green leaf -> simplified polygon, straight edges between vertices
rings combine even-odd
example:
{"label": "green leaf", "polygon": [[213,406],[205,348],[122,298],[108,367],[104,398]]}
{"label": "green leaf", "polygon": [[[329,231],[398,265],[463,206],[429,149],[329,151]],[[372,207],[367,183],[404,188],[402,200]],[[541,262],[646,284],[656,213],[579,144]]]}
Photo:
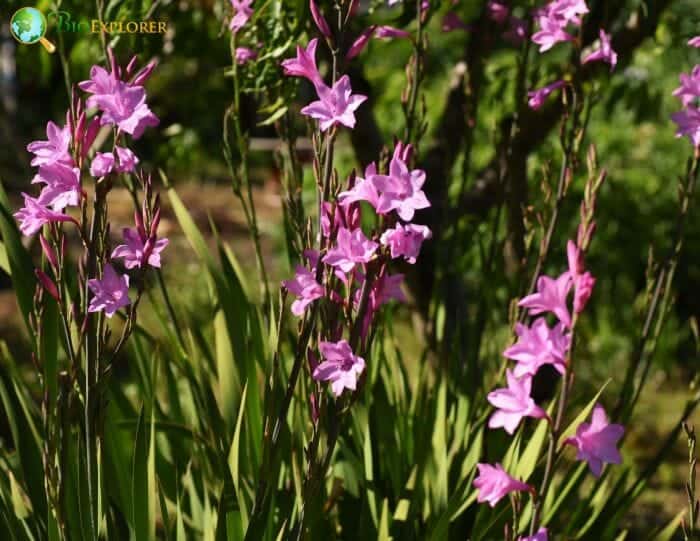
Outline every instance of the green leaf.
{"label": "green leaf", "polygon": [[155,475],[155,442],[154,413],[152,409],[150,423],[146,425],[144,408],[142,408],[137,425],[132,471],[132,522],[136,541],[155,541],[156,488]]}

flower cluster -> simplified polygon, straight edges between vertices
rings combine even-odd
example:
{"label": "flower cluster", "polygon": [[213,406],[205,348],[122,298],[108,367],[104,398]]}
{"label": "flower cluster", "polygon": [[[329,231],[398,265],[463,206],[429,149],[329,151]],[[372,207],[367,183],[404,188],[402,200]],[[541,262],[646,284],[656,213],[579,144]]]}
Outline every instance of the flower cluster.
{"label": "flower cluster", "polygon": [[[506,370],[507,387],[495,390],[488,394],[487,400],[496,410],[489,419],[488,426],[493,429],[501,427],[512,436],[524,417],[529,417],[549,420],[546,412],[531,397],[532,380],[542,366],[549,365],[563,376],[568,375],[573,333],[578,316],[584,309],[593,291],[595,279],[584,267],[582,244],[588,244],[594,229],[594,222],[587,227],[581,227],[576,242],[570,240],[567,244],[568,269],[556,278],[544,275],[538,278],[535,291],[520,300],[518,306],[527,310],[533,320],[528,326],[519,322],[516,326],[517,341],[503,352],[504,357],[516,363],[514,368]],[[591,423],[581,423],[574,437],[567,438],[563,443],[577,447],[577,460],[585,460],[594,476],[600,476],[604,463],[620,464],[621,458],[616,446],[624,431],[623,426],[609,423],[602,406],[595,404]],[[479,475],[473,485],[479,490],[478,501],[486,501],[493,507],[507,494],[514,491],[533,491],[532,487],[509,476],[500,465],[479,464]],[[521,539],[547,539],[547,529],[540,529],[534,536]],[[548,314],[557,322],[551,327],[547,320]]]}
{"label": "flower cluster", "polygon": [[[314,380],[330,382],[333,394],[338,398],[347,389],[354,391],[365,369],[365,360],[356,353],[365,350],[372,322],[380,307],[392,300],[405,301],[401,286],[403,275],[388,273],[389,261],[396,259],[412,264],[416,262],[423,242],[431,237],[431,230],[425,226],[411,223],[417,210],[428,208],[430,204],[422,189],[426,176],[424,171],[410,168],[413,157],[413,146],[397,141],[387,172],[380,172],[376,163],[369,164],[362,178],[351,174],[345,190],[339,192],[333,201],[322,201],[319,208],[320,250],[307,249],[304,253],[306,264],[297,265],[294,278],[283,282],[285,289],[296,297],[291,307],[292,314],[302,318],[319,303],[330,303],[336,313],[347,315],[335,323],[325,321],[324,338],[319,340],[320,363],[311,362],[311,373]],[[367,97],[352,93],[349,76],[343,75],[330,87],[325,84],[316,63],[316,51],[319,41],[313,38],[305,48],[298,45],[296,57],[281,62],[286,75],[305,78],[315,87],[319,99],[301,109],[303,114],[316,120],[319,132],[330,134],[340,125],[353,129],[355,122],[354,113]],[[361,213],[371,207],[380,227],[369,235],[361,227]],[[320,32],[325,33],[327,24],[312,0],[312,13]],[[343,339],[345,325],[349,331],[349,339]],[[372,29],[380,35],[387,30]]]}
{"label": "flower cluster", "polygon": [[[569,27],[581,27],[582,19],[589,11],[585,0],[553,0],[535,12],[535,18],[540,29],[532,35],[532,41],[540,47],[539,51],[544,52],[550,49],[556,44],[564,42],[574,42],[578,44],[577,40],[570,32]],[[600,28],[598,46],[582,58],[581,63],[602,62],[609,63],[611,72],[615,67],[618,59],[617,54],[612,47],[610,34]],[[565,86],[565,81],[557,80],[538,89],[533,90],[528,93],[528,105],[535,110],[541,108],[547,98],[552,92]]]}
{"label": "flower cluster", "polygon": [[[515,46],[520,45],[527,37],[527,24],[525,20],[512,14],[510,7],[504,2],[496,0],[489,0],[486,5],[486,16],[495,28],[501,30],[503,39]],[[451,32],[457,30],[468,31],[472,31],[472,26],[460,18],[458,14],[453,11],[449,11],[443,18],[442,23],[442,28],[443,32]]]}
{"label": "flower cluster", "polygon": [[[136,139],[142,135],[146,127],[158,125],[159,121],[147,105],[144,84],[155,67],[154,61],[136,72],[136,56],[124,67],[118,65],[111,50],[109,50],[110,72],[98,65],[91,67],[90,78],[77,86],[91,96],[84,100],[73,94],[73,107],[66,115],[66,125],[61,127],[49,121],[47,125],[47,140],[31,142],[26,149],[34,155],[31,164],[39,169],[32,182],[44,185],[37,198],[24,193],[24,206],[15,215],[23,234],[30,236],[42,230],[45,225],[72,221],[77,227],[86,249],[94,250],[94,239],[88,238],[87,225],[65,212],[68,207],[85,207],[87,197],[82,185],[82,172],[85,168],[96,180],[96,191],[102,192],[112,186],[107,177],[120,173],[134,173],[139,160],[132,150],[123,145],[127,134]],[[122,259],[126,269],[160,266],[160,253],[168,243],[167,239],[157,239],[156,232],[160,218],[158,204],[151,206],[144,201],[143,210],[136,213],[136,228],[124,230],[124,243],[112,252],[111,259]],[[119,309],[130,304],[128,293],[129,277],[118,273],[108,261],[104,261],[100,278],[88,278],[87,285],[93,296],[87,308],[88,312],[104,311],[109,318]],[[109,125],[113,127],[114,142],[110,152],[100,152],[94,148],[100,128]],[[54,257],[48,257],[51,252],[50,242],[43,235],[39,238],[50,262],[56,269],[58,262]],[[52,227],[49,232],[55,243],[59,241],[60,233]],[[48,277],[42,276],[42,285],[52,290],[59,290],[48,286]],[[87,114],[93,110],[98,111],[90,120]],[[91,153],[95,153],[88,168],[87,161]]]}
{"label": "flower cluster", "polygon": [[[680,86],[672,94],[680,100],[683,108],[670,116],[677,125],[676,137],[687,136],[695,147],[700,146],[700,65],[696,65],[689,74],[683,73],[680,74]],[[696,47],[700,47],[700,37],[689,40],[688,45]]]}

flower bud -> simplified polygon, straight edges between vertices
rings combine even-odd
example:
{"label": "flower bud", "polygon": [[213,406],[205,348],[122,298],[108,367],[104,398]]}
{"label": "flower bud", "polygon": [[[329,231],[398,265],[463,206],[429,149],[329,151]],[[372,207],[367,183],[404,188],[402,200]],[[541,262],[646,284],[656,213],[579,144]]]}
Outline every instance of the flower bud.
{"label": "flower bud", "polygon": [[152,74],[157,64],[157,60],[153,60],[150,62],[139,71],[132,82],[133,85],[143,85],[146,81]]}
{"label": "flower bud", "polygon": [[317,27],[323,36],[327,38],[331,38],[332,34],[331,30],[326,20],[322,14],[319,10],[315,0],[310,0],[310,9],[312,17]]}
{"label": "flower bud", "polygon": [[58,262],[57,257],[55,252],[45,237],[40,232],[39,238],[43,253],[47,260],[52,266],[55,270],[58,266]]}
{"label": "flower bud", "polygon": [[45,273],[39,269],[35,269],[35,274],[39,282],[43,289],[57,301],[59,300],[59,294],[56,286],[52,280]]}

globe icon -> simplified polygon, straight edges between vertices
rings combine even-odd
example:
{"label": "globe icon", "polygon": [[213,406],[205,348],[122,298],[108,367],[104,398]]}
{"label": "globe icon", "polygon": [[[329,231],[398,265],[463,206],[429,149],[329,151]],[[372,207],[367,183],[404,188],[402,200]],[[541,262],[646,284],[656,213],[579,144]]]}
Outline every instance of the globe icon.
{"label": "globe icon", "polygon": [[25,7],[18,10],[12,17],[10,26],[13,36],[20,42],[26,44],[36,43],[43,37],[46,32],[46,21],[42,13],[38,10],[32,7]]}
{"label": "globe icon", "polygon": [[16,40],[24,44],[31,44],[40,42],[49,53],[53,53],[56,47],[44,37],[47,29],[47,23],[45,17],[38,9],[31,7],[24,7],[15,12],[10,22],[11,33]]}

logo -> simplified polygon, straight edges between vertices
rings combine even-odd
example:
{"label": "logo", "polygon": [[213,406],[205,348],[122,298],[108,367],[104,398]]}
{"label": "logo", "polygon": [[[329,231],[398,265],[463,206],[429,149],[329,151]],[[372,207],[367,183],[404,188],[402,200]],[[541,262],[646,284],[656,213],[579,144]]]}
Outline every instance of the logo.
{"label": "logo", "polygon": [[55,52],[55,45],[44,37],[47,30],[47,21],[43,14],[38,9],[31,7],[25,7],[16,11],[12,17],[10,23],[10,28],[12,36],[19,42],[25,44],[33,44],[38,42],[50,53]]}
{"label": "logo", "polygon": [[[150,20],[143,21],[131,20],[103,21],[96,19],[89,20],[85,18],[81,19],[73,18],[71,14],[64,10],[49,12],[49,16],[56,21],[56,31],[60,33],[69,32],[101,33],[110,34],[164,34],[167,30],[167,22]],[[50,53],[55,52],[56,48],[54,44],[44,37],[47,31],[47,20],[43,13],[34,7],[23,7],[15,12],[10,21],[10,27],[11,33],[16,40],[23,44],[33,44],[38,42]]]}

